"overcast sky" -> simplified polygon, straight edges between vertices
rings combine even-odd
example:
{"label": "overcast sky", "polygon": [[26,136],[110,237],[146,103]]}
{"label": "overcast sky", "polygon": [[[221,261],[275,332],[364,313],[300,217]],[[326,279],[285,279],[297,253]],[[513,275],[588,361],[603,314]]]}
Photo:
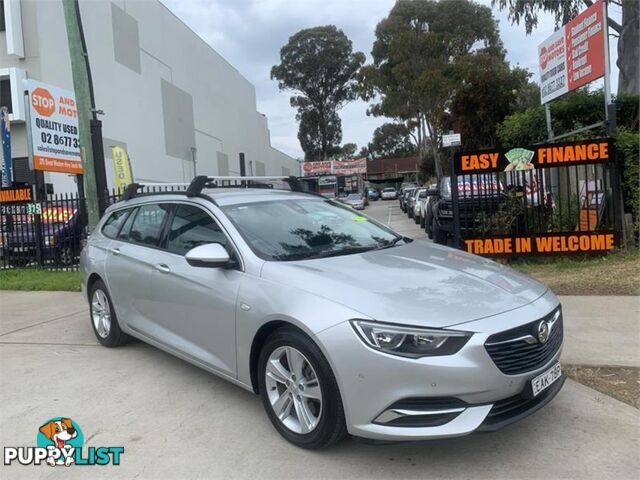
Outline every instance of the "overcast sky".
{"label": "overcast sky", "polygon": [[[290,91],[278,91],[277,82],[270,80],[270,68],[279,62],[279,52],[290,36],[301,29],[320,25],[335,24],[351,39],[355,50],[364,52],[370,62],[375,26],[388,14],[395,0],[160,0],[174,13],[255,85],[258,111],[267,115],[273,146],[296,158],[304,158],[297,137],[297,126],[294,109],[289,106]],[[507,13],[494,9],[494,15],[499,21],[500,33],[507,52],[507,58],[512,65],[518,64],[534,73],[534,80],[538,81],[537,58],[537,45],[554,31],[554,21],[551,15],[541,15],[537,29],[528,37],[523,26],[511,25],[507,18]],[[354,142],[360,147],[369,143],[374,128],[388,120],[366,116],[366,103],[357,100],[340,111],[343,130],[343,143]],[[612,92],[617,89],[617,71],[613,61]],[[491,0],[480,0],[479,3],[490,5]],[[612,15],[619,18],[621,12],[613,10]],[[611,49],[615,53],[616,44],[612,42]]]}

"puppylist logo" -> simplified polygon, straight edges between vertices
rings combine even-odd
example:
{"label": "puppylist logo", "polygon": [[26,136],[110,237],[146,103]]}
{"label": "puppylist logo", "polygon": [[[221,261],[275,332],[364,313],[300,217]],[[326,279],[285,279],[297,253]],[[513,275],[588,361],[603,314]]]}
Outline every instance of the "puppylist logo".
{"label": "puppylist logo", "polygon": [[39,427],[36,442],[37,447],[4,447],[4,465],[10,465],[14,462],[24,465],[38,465],[45,463],[51,466],[92,465],[120,465],[121,456],[124,452],[124,447],[83,447],[84,441],[84,434],[79,425],[70,418],[62,417],[53,417]]}

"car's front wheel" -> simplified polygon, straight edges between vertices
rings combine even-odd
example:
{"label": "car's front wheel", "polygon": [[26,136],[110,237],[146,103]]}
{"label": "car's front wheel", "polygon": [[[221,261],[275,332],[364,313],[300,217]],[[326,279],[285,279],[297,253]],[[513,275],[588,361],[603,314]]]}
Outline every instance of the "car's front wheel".
{"label": "car's front wheel", "polygon": [[329,364],[319,348],[304,333],[292,328],[278,329],[268,338],[261,351],[259,359],[259,388],[264,406],[269,417],[274,426],[283,437],[295,445],[309,449],[317,449],[326,447],[337,442],[346,436],[345,416],[337,383]]}

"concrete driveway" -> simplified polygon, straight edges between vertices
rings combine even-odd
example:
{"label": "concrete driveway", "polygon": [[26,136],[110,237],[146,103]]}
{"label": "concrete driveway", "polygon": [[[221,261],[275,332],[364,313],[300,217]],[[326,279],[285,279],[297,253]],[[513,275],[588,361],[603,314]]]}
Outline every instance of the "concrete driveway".
{"label": "concrete driveway", "polygon": [[[557,398],[542,411],[497,433],[410,444],[371,445],[350,439],[329,450],[314,452],[301,450],[282,440],[269,423],[258,397],[139,341],[117,349],[101,348],[93,337],[84,300],[76,293],[36,293],[0,291],[0,446],[34,445],[38,427],[51,416],[69,416],[83,428],[86,446],[123,446],[125,450],[120,467],[74,466],[59,472],[64,467],[0,466],[0,478],[104,478],[116,476],[124,478],[415,478],[636,478],[640,469],[639,450],[640,424],[638,410],[569,380]],[[574,330],[589,331],[593,323],[570,306],[566,312],[567,342],[571,344]],[[600,348],[610,354],[606,361],[613,364],[620,353],[617,342],[629,332],[611,325],[612,336]],[[598,297],[584,297],[567,305],[581,305],[595,317],[602,302]],[[637,352],[627,352],[637,365]],[[617,302],[629,301],[619,296]]]}

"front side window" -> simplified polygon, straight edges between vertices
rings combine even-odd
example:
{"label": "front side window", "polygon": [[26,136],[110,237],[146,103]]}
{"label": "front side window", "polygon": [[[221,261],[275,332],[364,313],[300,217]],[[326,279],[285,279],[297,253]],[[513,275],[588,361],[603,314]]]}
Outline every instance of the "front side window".
{"label": "front side window", "polygon": [[353,210],[337,205],[333,202],[313,199],[286,200],[259,202],[226,206],[224,211],[256,254],[264,259],[280,261],[308,259],[350,254],[393,246],[402,238],[389,229],[363,216],[356,214]]}
{"label": "front side window", "polygon": [[159,246],[162,231],[162,227],[170,206],[167,204],[153,204],[149,205],[142,205],[139,209],[132,224],[129,234],[129,240],[133,241],[140,244],[155,247]]}
{"label": "front side window", "polygon": [[200,208],[189,205],[178,205],[174,216],[168,236],[166,248],[172,253],[183,255],[193,248],[204,244],[215,243],[219,243],[226,246],[227,242],[227,238],[217,223],[210,215]]}

